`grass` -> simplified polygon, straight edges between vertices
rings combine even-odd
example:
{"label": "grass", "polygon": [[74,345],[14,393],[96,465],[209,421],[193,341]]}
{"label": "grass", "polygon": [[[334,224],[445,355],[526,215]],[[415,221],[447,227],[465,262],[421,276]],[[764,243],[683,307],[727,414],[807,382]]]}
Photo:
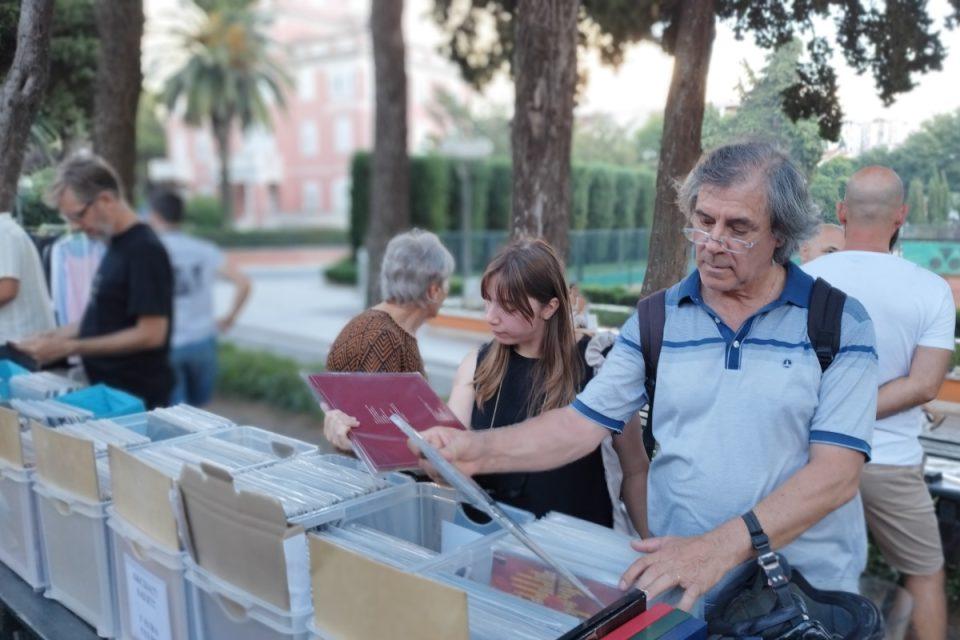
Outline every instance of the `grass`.
{"label": "grass", "polygon": [[219,348],[219,371],[216,388],[218,393],[226,397],[234,397],[261,402],[272,407],[289,411],[321,415],[317,402],[300,375],[300,371],[319,371],[323,369],[322,363],[301,364],[291,359],[275,355],[267,352],[243,349],[228,343],[222,343]]}

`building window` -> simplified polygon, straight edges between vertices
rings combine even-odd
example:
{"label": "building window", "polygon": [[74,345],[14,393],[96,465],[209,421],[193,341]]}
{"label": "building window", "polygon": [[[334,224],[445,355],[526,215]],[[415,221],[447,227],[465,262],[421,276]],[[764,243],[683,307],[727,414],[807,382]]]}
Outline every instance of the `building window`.
{"label": "building window", "polygon": [[350,116],[340,116],[335,120],[334,139],[334,144],[336,152],[345,154],[353,151],[354,147],[354,140],[352,122]]}
{"label": "building window", "polygon": [[317,213],[319,209],[319,184],[315,181],[306,181],[303,185],[303,195],[302,208],[304,213],[311,214]]}
{"label": "building window", "polygon": [[310,67],[300,68],[297,74],[297,79],[296,84],[299,97],[305,101],[313,100],[316,94],[315,71]]}
{"label": "building window", "polygon": [[299,144],[301,152],[304,157],[313,157],[317,155],[319,151],[319,135],[318,128],[315,122],[307,120],[301,123],[299,129]]}
{"label": "building window", "polygon": [[335,213],[340,214],[344,214],[347,210],[348,206],[349,188],[349,182],[347,178],[341,177],[333,181],[332,188],[332,208]]}
{"label": "building window", "polygon": [[347,102],[353,100],[355,95],[354,81],[355,75],[353,70],[347,68],[337,69],[335,68],[330,70],[328,77],[328,88],[330,100],[334,102]]}

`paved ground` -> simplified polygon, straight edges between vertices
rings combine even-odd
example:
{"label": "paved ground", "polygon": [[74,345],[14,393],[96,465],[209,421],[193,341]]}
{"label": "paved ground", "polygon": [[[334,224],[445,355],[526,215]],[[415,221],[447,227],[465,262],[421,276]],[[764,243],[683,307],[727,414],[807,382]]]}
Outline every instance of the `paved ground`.
{"label": "paved ground", "polygon": [[[304,362],[324,362],[331,344],[347,321],[364,308],[359,291],[354,288],[327,284],[322,276],[322,267],[345,255],[345,250],[335,249],[230,252],[228,257],[253,279],[252,298],[227,338],[241,346],[263,349]],[[484,335],[425,326],[417,335],[430,383],[441,396],[448,395],[456,368],[467,353],[485,341]],[[217,307],[222,310],[229,302],[232,288],[224,282],[216,290]]]}

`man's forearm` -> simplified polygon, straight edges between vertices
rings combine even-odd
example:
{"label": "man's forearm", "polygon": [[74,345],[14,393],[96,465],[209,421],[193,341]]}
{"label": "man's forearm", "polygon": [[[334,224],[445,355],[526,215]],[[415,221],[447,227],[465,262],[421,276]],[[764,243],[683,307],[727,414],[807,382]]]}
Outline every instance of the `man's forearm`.
{"label": "man's forearm", "polygon": [[476,454],[482,473],[501,473],[519,471],[540,471],[553,469],[581,458],[597,448],[607,434],[607,430],[585,418],[570,407],[553,410],[514,426],[478,431],[475,441]]}
{"label": "man's forearm", "polygon": [[[777,550],[785,547],[826,516],[855,497],[858,486],[862,460],[857,462],[855,456],[861,456],[860,452],[839,450],[835,452],[811,461],[796,473],[780,487],[754,507],[754,511],[770,541],[771,547]],[[754,557],[748,530],[738,515],[706,535],[717,548],[728,557],[728,569]]]}
{"label": "man's forearm", "polygon": [[877,402],[877,419],[883,419],[920,405],[930,400],[924,388],[908,376],[891,380],[880,387],[878,391]]}
{"label": "man's forearm", "polygon": [[647,486],[648,472],[643,472],[630,475],[625,475],[622,480],[621,491],[621,497],[634,528],[644,538],[650,537],[647,513]]}
{"label": "man's forearm", "polygon": [[140,327],[136,326],[101,336],[79,339],[75,340],[74,354],[82,356],[104,356],[121,355],[157,348],[151,339],[150,334]]}

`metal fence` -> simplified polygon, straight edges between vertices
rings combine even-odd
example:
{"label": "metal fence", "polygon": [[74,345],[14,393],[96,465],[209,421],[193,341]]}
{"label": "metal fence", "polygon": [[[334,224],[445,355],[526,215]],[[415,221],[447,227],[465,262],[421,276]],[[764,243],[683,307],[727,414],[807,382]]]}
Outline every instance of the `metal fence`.
{"label": "metal fence", "polygon": [[[647,262],[649,239],[649,229],[611,229],[607,230],[582,230],[569,232],[569,250],[567,258],[567,276],[569,280],[585,284],[620,285],[624,286],[639,285],[642,281]],[[469,247],[465,246],[463,235],[459,230],[439,234],[441,240],[454,256],[456,260],[458,273],[464,273],[464,256],[469,255],[470,266],[469,275],[479,276],[496,253],[510,238],[507,231],[485,231],[471,232],[468,237]]]}

